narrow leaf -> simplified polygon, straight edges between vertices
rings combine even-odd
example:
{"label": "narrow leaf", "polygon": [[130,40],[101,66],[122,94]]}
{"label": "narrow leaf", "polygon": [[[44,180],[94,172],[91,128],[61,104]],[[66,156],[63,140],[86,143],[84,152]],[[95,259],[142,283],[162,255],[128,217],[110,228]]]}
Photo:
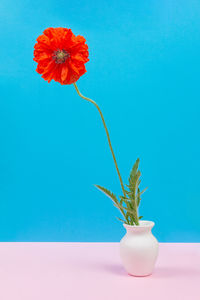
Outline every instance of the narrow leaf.
{"label": "narrow leaf", "polygon": [[118,202],[117,198],[112,192],[105,188],[100,186],[101,185],[95,185],[96,187],[110,198],[112,199],[110,200],[112,200],[116,203],[118,204]]}
{"label": "narrow leaf", "polygon": [[113,199],[114,205],[114,206],[118,208],[125,219],[126,219],[126,215],[123,209],[123,208],[122,204],[121,206],[117,198],[112,192],[105,188],[99,185],[95,185],[98,189],[108,196],[112,201]]}
{"label": "narrow leaf", "polygon": [[116,219],[124,223],[127,221],[120,219],[122,218],[116,217]]}
{"label": "narrow leaf", "polygon": [[138,158],[133,166],[133,167],[130,174],[129,180],[129,184],[132,184],[133,180],[133,179],[135,176],[137,172],[139,165],[139,161],[140,163],[139,159],[140,158]]}
{"label": "narrow leaf", "polygon": [[140,196],[141,195],[149,188],[147,186],[145,189],[140,192]]}

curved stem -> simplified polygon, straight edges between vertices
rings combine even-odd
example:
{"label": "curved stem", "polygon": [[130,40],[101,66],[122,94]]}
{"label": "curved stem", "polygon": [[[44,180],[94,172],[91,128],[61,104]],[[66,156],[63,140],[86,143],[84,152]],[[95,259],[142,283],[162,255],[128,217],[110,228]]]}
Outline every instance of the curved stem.
{"label": "curved stem", "polygon": [[79,96],[85,100],[91,102],[97,109],[101,117],[106,133],[109,145],[112,155],[117,172],[120,181],[121,187],[125,198],[126,194],[124,188],[123,182],[120,174],[116,159],[112,146],[108,130],[106,125],[105,120],[101,111],[99,107],[95,101],[89,98],[82,95],[79,90],[75,82],[74,84],[75,88]]}

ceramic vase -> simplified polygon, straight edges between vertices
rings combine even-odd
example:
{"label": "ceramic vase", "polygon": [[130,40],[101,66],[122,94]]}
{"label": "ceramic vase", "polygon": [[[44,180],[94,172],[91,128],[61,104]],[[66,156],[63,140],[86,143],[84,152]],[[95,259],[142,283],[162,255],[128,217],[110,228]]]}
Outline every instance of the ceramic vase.
{"label": "ceramic vase", "polygon": [[152,274],[155,264],[157,259],[159,246],[157,240],[154,236],[151,231],[155,223],[151,221],[140,221],[139,226],[133,225],[135,226],[123,224],[126,230],[126,234],[125,235],[120,242],[120,254],[123,265],[128,274],[135,276],[147,276]]}

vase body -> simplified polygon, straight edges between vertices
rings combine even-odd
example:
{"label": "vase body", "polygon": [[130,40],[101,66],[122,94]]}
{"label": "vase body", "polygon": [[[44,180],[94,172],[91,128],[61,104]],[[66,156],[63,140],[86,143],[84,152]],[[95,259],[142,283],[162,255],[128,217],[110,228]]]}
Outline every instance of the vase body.
{"label": "vase body", "polygon": [[120,242],[120,254],[123,265],[128,274],[135,276],[147,276],[152,274],[156,261],[158,254],[158,249],[159,247],[157,239],[154,237],[151,231],[154,225],[154,222],[148,221],[140,221],[139,226],[123,224],[126,230],[126,234],[125,235]]}

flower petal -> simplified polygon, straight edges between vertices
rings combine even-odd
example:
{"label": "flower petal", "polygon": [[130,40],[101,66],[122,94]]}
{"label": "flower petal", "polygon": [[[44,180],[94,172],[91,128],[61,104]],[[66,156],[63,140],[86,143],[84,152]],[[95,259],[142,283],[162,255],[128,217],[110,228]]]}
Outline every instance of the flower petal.
{"label": "flower petal", "polygon": [[68,73],[68,66],[66,62],[64,65],[63,63],[61,74],[61,80],[64,82],[66,80]]}

